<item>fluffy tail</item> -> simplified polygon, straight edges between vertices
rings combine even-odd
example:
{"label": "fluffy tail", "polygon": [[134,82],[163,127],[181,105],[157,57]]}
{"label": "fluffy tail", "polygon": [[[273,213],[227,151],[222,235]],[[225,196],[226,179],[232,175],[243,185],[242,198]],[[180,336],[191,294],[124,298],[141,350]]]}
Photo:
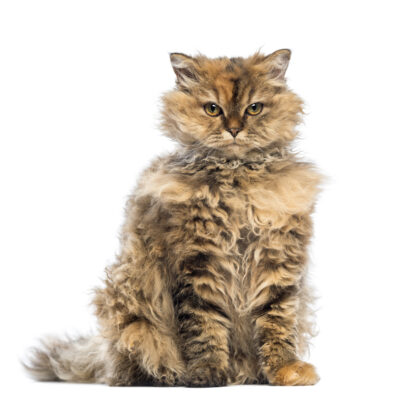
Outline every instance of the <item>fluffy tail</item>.
{"label": "fluffy tail", "polygon": [[61,340],[52,338],[42,341],[41,347],[32,349],[32,353],[28,362],[23,365],[30,376],[35,379],[41,381],[65,381],[106,383],[108,361],[107,358],[107,344],[104,338],[97,336],[92,337],[84,337],[76,339],[71,339]]}

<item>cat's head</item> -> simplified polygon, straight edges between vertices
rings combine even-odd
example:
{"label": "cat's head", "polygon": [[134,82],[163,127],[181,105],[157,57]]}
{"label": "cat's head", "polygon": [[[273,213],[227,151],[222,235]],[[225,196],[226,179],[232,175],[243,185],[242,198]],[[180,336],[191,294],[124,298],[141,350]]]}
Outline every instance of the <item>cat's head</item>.
{"label": "cat's head", "polygon": [[299,123],[302,110],[302,100],[286,87],[285,74],[289,62],[291,51],[284,49],[275,52],[267,56],[257,53],[248,58],[223,58],[210,59],[201,55],[193,57],[178,53],[170,54],[171,63],[176,75],[176,88],[163,96],[162,127],[166,135],[185,145],[197,148],[217,149],[221,153],[231,156],[242,157],[252,150],[265,148],[274,143],[285,145],[296,136],[295,126]]}

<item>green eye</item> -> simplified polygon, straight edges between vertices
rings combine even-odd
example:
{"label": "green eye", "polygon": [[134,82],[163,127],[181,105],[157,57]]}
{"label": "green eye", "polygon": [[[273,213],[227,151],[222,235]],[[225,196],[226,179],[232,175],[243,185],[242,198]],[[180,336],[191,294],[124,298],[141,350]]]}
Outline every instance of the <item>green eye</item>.
{"label": "green eye", "polygon": [[222,112],[222,110],[217,104],[213,103],[208,103],[204,105],[204,109],[206,113],[210,116],[215,117],[221,114]]}
{"label": "green eye", "polygon": [[257,115],[261,112],[263,108],[263,104],[261,103],[253,103],[247,107],[246,112],[248,114],[253,116]]}

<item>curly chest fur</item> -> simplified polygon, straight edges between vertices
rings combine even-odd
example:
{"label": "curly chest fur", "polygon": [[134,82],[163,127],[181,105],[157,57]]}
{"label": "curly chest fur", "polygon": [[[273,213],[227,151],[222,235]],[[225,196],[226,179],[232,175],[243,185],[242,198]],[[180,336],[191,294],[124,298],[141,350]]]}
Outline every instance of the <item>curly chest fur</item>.
{"label": "curly chest fur", "polygon": [[[277,255],[281,257],[283,247],[296,245],[298,241],[297,231],[307,229],[305,221],[301,217],[310,211],[317,191],[316,184],[319,178],[317,174],[305,165],[293,165],[293,168],[287,168],[274,172],[268,172],[262,165],[255,168],[247,166],[240,166],[236,168],[202,170],[192,174],[169,173],[163,170],[156,171],[145,177],[144,183],[137,193],[139,198],[149,196],[161,205],[161,213],[168,213],[167,246],[172,247],[174,254],[202,254],[215,253],[218,260],[216,264],[219,272],[218,288],[223,281],[228,293],[233,299],[233,304],[240,308],[254,305],[255,290],[260,290],[262,284],[256,275],[256,271],[263,258],[270,260]],[[279,277],[272,277],[270,273],[268,279],[274,281]]]}
{"label": "curly chest fur", "polygon": [[[133,216],[125,227],[128,232],[132,229],[142,239],[155,264],[165,265],[169,272],[177,314],[187,316],[201,306],[207,315],[212,307],[230,332],[228,347],[230,366],[245,377],[257,376],[257,350],[255,346],[255,319],[270,306],[272,299],[278,297],[281,291],[294,291],[299,288],[306,257],[305,248],[311,232],[310,214],[317,191],[318,175],[307,164],[285,163],[278,168],[268,169],[263,165],[232,165],[228,168],[205,168],[189,172],[173,171],[167,167],[150,170],[145,174],[134,196]],[[177,304],[183,304],[182,309],[177,311]]]}
{"label": "curly chest fur", "polygon": [[[308,164],[289,163],[269,171],[264,164],[236,165],[231,164],[228,168],[210,168],[199,170],[189,174],[173,173],[160,169],[148,174],[137,192],[137,198],[152,198],[155,204],[161,204],[158,213],[167,214],[167,238],[164,245],[173,248],[173,253],[185,255],[190,252],[192,257],[197,254],[201,256],[210,253],[216,254],[217,261],[214,269],[218,268],[221,278],[218,282],[219,287],[223,280],[233,304],[241,310],[254,305],[255,291],[263,289],[260,276],[264,276],[264,269],[267,269],[267,283],[272,284],[282,276],[271,276],[271,264],[281,263],[282,257],[287,259],[285,252],[296,251],[304,237],[310,235],[310,224],[306,217],[310,213],[317,191],[317,187],[320,177]],[[285,272],[281,278],[287,280]]]}

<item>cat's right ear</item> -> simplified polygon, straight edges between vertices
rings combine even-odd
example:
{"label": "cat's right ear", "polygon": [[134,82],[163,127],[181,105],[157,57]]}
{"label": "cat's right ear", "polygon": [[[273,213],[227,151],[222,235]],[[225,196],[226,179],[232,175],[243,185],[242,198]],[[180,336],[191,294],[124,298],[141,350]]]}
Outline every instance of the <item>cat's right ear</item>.
{"label": "cat's right ear", "polygon": [[179,86],[187,87],[194,83],[198,82],[198,78],[194,58],[181,53],[171,53],[170,58],[171,64],[176,75],[176,81]]}

